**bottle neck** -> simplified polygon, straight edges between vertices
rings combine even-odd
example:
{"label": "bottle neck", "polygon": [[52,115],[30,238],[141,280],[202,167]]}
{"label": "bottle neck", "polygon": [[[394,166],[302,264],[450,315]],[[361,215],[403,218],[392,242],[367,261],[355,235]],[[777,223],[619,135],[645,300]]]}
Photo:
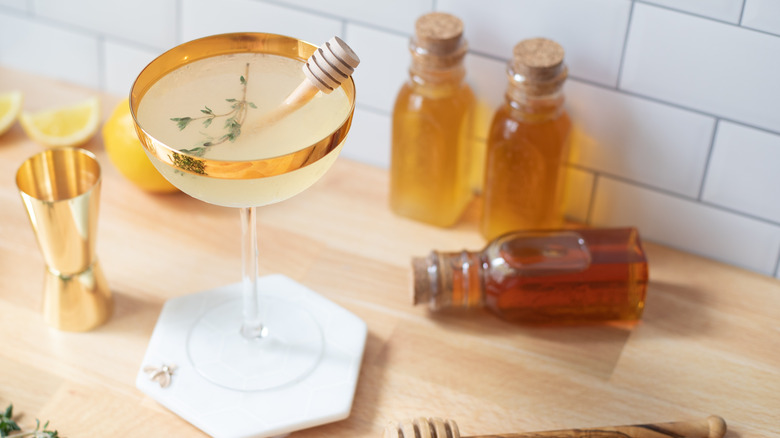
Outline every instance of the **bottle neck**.
{"label": "bottle neck", "polygon": [[568,69],[563,65],[548,69],[544,68],[540,69],[514,64],[510,64],[507,69],[508,86],[505,95],[506,105],[513,118],[524,121],[539,122],[557,118],[563,113],[564,109],[563,85],[568,75]]}
{"label": "bottle neck", "polygon": [[546,94],[536,95],[529,93],[526,87],[517,84],[510,81],[505,96],[505,103],[512,117],[519,120],[534,122],[540,122],[557,118],[564,112],[564,97],[561,89],[554,90]]}
{"label": "bottle neck", "polygon": [[414,304],[427,303],[432,310],[450,307],[471,308],[484,306],[484,278],[482,257],[480,252],[472,252],[466,251],[451,253],[433,251],[427,258],[416,258],[412,260],[414,280]]}
{"label": "bottle neck", "polygon": [[409,76],[412,85],[419,88],[454,90],[460,86],[465,77],[465,70],[463,62],[466,52],[466,43],[462,42],[451,50],[443,52],[432,50],[433,49],[414,40],[410,44],[411,64],[409,70]]}
{"label": "bottle neck", "polygon": [[415,89],[417,93],[433,98],[440,97],[445,97],[454,94],[457,90],[461,88],[465,77],[465,69],[461,64],[445,68],[433,68],[429,66],[413,63],[409,70],[410,85]]}

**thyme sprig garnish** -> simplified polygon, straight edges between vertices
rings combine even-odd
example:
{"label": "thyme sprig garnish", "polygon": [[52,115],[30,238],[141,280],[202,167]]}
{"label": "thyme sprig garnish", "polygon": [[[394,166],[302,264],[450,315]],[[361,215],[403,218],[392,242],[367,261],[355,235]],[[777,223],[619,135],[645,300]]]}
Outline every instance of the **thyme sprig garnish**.
{"label": "thyme sprig garnish", "polygon": [[42,425],[37,418],[35,430],[24,432],[13,419],[13,405],[9,404],[5,411],[0,416],[0,438],[23,438],[27,437],[38,438],[60,438],[57,430],[48,430],[49,421],[48,421]]}
{"label": "thyme sprig garnish", "polygon": [[224,99],[231,104],[229,112],[218,114],[209,107],[204,105],[204,109],[200,110],[203,115],[195,117],[174,117],[169,120],[176,122],[180,131],[186,129],[193,121],[202,121],[203,128],[208,128],[216,118],[225,118],[224,125],[225,133],[221,136],[217,138],[212,137],[205,134],[206,139],[200,142],[194,147],[190,149],[182,149],[181,152],[200,157],[204,156],[207,151],[207,148],[221,144],[228,141],[233,142],[241,135],[241,129],[247,114],[248,108],[258,108],[254,103],[247,101],[246,96],[249,77],[249,64],[247,62],[244,75],[240,76],[240,83],[242,87],[241,99],[232,98]]}
{"label": "thyme sprig garnish", "polygon": [[10,404],[2,415],[0,415],[0,437],[6,437],[12,432],[21,430],[12,417],[13,415],[13,406],[14,405]]}

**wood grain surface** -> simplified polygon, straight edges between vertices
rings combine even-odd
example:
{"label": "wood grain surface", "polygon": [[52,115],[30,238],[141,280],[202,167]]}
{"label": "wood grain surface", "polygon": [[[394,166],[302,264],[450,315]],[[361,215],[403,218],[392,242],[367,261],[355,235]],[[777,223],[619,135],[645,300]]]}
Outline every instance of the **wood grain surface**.
{"label": "wood grain surface", "polygon": [[[411,306],[410,259],[433,250],[480,249],[485,243],[477,233],[475,207],[452,229],[438,229],[394,216],[387,207],[388,174],[382,170],[342,159],[311,189],[288,201],[259,209],[260,274],[284,273],[366,320],[369,334],[350,418],[293,434],[297,437],[379,437],[388,422],[423,416],[455,419],[463,436],[689,420],[720,414],[730,426],[726,437],[780,437],[780,281],[647,242],[651,280],[644,317],[639,324],[566,327],[532,327],[506,323],[485,312],[430,314],[425,308]],[[0,408],[12,401],[20,424],[30,427],[36,418],[47,420],[65,436],[200,437],[203,433],[134,389],[134,380],[160,309],[166,299],[240,281],[240,234],[238,211],[208,205],[181,194],[155,195],[141,191],[121,177],[105,155],[100,134],[83,147],[96,153],[104,172],[97,251],[115,298],[116,311],[109,323],[89,333],[62,333],[43,325],[41,314],[43,263],[14,182],[15,171],[26,158],[41,150],[17,124],[0,140]],[[16,71],[0,69],[0,91],[18,89],[25,91],[25,109],[32,110],[70,103],[97,92]],[[104,120],[120,97],[102,95]]]}

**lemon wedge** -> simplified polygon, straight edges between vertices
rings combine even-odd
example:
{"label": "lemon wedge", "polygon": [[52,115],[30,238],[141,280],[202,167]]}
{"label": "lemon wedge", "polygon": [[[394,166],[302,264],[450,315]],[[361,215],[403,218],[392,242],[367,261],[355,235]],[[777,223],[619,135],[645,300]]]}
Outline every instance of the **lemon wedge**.
{"label": "lemon wedge", "polygon": [[23,98],[23,93],[19,91],[11,91],[13,92],[0,93],[0,135],[1,135],[8,131],[16,120],[21,109]]}
{"label": "lemon wedge", "polygon": [[22,111],[19,119],[23,128],[29,137],[43,145],[51,147],[79,146],[89,140],[97,131],[100,119],[100,107],[98,98],[94,97],[72,105],[38,111],[33,113]]}
{"label": "lemon wedge", "polygon": [[121,174],[137,186],[146,191],[161,193],[166,193],[178,191],[178,189],[166,180],[156,169],[144,151],[143,146],[137,136],[129,106],[129,99],[124,99],[115,108],[112,114],[103,126],[102,133],[105,150],[111,161]]}

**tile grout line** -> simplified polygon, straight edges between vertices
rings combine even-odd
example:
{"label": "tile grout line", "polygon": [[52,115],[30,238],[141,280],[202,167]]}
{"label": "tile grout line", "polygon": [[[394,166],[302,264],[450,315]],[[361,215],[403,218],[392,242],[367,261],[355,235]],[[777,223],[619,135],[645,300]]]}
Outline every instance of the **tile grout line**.
{"label": "tile grout line", "polygon": [[361,109],[378,115],[387,116],[389,117],[392,116],[392,111],[382,109],[363,103],[356,103],[356,108],[360,108]]}
{"label": "tile grout line", "polygon": [[174,29],[176,41],[175,41],[177,45],[183,43],[183,0],[176,0],[175,7],[175,29]]}
{"label": "tile grout line", "polygon": [[696,197],[683,194],[647,183],[635,180],[616,174],[597,169],[590,168],[573,162],[568,162],[567,165],[572,168],[588,172],[620,182],[627,183],[640,188],[658,193],[676,197],[683,200],[697,202],[698,200]]}
{"label": "tile grout line", "polygon": [[744,16],[744,12],[747,1],[748,0],[742,0],[742,4],[740,9],[740,13],[738,18],[738,22],[739,26],[744,27],[742,23]]}
{"label": "tile grout line", "polygon": [[716,118],[711,135],[708,150],[707,155],[704,162],[704,167],[698,193],[697,200],[702,202],[707,178],[709,172],[710,164],[712,157],[714,151],[715,143],[720,126],[721,119]]}
{"label": "tile grout line", "polygon": [[696,198],[684,195],[664,189],[616,175],[597,170],[592,169],[573,163],[566,163],[568,167],[593,174],[594,178],[594,186],[592,190],[591,199],[589,204],[588,221],[590,221],[591,211],[591,205],[595,199],[596,187],[596,181],[605,178],[640,189],[649,191],[658,194],[714,209],[722,212],[732,214],[744,218],[764,223],[771,226],[780,226],[780,222],[718,204],[706,201],[701,201]]}
{"label": "tile grout line", "polygon": [[570,75],[569,80],[599,88],[605,90],[617,92],[621,94],[655,103],[664,105],[691,113],[740,125],[774,135],[780,135],[780,130],[776,131],[749,123],[720,115],[711,113],[691,107],[647,95],[624,89],[617,89],[607,85],[590,80],[584,79],[576,76]]}
{"label": "tile grout line", "polygon": [[262,3],[304,13],[341,21],[345,21],[349,24],[353,24],[379,31],[401,36],[409,37],[411,35],[407,32],[403,32],[390,28],[384,27],[380,24],[376,24],[347,17],[343,15],[338,15],[322,11],[323,10],[312,9],[293,4],[286,3],[278,0],[257,0],[258,3]]}
{"label": "tile grout line", "polygon": [[617,74],[615,80],[614,89],[620,91],[620,85],[622,78],[623,68],[624,68],[630,31],[631,31],[635,2],[636,1],[632,0],[629,9],[624,38],[623,39],[623,45],[621,51],[620,60]]}
{"label": "tile grout line", "polygon": [[[780,130],[776,131],[765,127],[755,125],[750,123],[711,113],[692,107],[629,90],[583,78],[576,75],[570,74],[567,80],[595,87],[604,90],[616,92],[622,95],[639,99],[646,101],[663,105],[680,110],[706,117],[732,123],[774,135],[780,135]],[[477,51],[469,50],[469,54],[474,55],[494,61],[507,63],[509,59]]]}
{"label": "tile grout line", "polygon": [[695,203],[708,207],[719,211],[732,214],[748,219],[766,224],[772,226],[776,227],[780,227],[780,222],[777,221],[741,211],[733,208],[718,204],[707,201],[699,201]]}
{"label": "tile grout line", "polygon": [[597,172],[594,172],[593,186],[591,187],[591,191],[590,198],[588,204],[588,210],[586,216],[586,224],[592,226],[592,216],[594,208],[597,189],[601,176],[601,174]]}
{"label": "tile grout line", "polygon": [[779,278],[780,278],[780,248],[778,251],[778,255],[776,260],[774,272],[774,277]]}
{"label": "tile grout line", "polygon": [[104,35],[98,33],[97,38],[97,46],[96,51],[98,75],[98,89],[103,92],[107,92],[107,86],[108,80],[107,75],[108,67],[107,69],[106,46],[106,39]]}
{"label": "tile grout line", "polygon": [[[63,22],[35,14],[33,11],[25,11],[22,15],[18,15],[18,17],[30,20],[34,23],[60,30],[70,32],[88,38],[92,38],[96,40],[102,37],[108,40],[118,42],[137,49],[144,50],[150,50],[159,52],[161,48],[150,45],[118,36],[107,34],[97,30],[75,24]],[[0,17],[7,12],[0,9]],[[19,12],[11,9],[10,13]]]}
{"label": "tile grout line", "polygon": [[[740,24],[709,16],[664,5],[646,1],[647,0],[632,0],[640,3],[652,7],[686,15],[696,18],[708,20],[718,23],[732,26],[733,27],[743,28]],[[756,30],[751,28],[744,28],[749,30]],[[743,9],[744,7],[744,0],[743,0]],[[740,18],[741,21],[741,15]]]}
{"label": "tile grout line", "polygon": [[747,26],[741,24],[742,18],[742,13],[744,13],[744,7],[747,0],[743,0],[743,5],[740,14],[739,23],[731,22],[683,10],[677,9],[662,5],[648,2],[644,0],[633,0],[645,5],[665,10],[690,16],[695,18],[712,21],[712,22],[742,29],[749,31],[774,37],[780,36],[780,34]]}
{"label": "tile grout line", "polygon": [[[686,111],[694,114],[737,124],[774,135],[780,135],[780,130],[776,131],[765,127],[755,125],[751,123],[726,117],[722,115],[707,112],[693,107],[637,92],[611,85],[580,77],[574,74],[569,74],[567,81],[571,81],[595,87],[604,90],[617,92],[619,94],[663,105],[680,110]],[[474,50],[469,50],[468,53],[479,57],[494,61],[507,63],[509,59],[498,56]],[[621,68],[618,77],[618,82],[622,74],[622,59],[621,61]]]}

